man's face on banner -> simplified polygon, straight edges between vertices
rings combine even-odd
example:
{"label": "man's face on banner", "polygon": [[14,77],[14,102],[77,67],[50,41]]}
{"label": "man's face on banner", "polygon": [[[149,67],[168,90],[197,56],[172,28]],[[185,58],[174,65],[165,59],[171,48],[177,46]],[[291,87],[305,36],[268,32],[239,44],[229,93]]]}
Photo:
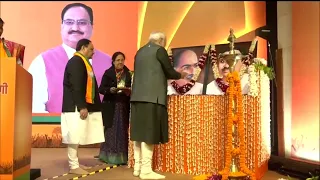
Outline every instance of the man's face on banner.
{"label": "man's face on banner", "polygon": [[92,26],[90,20],[89,14],[88,13],[84,8],[80,7],[73,7],[69,9],[68,9],[64,15],[63,22],[61,27],[61,31],[62,39],[64,43],[75,48],[75,47],[77,43],[80,39],[90,39],[92,35]]}
{"label": "man's face on banner", "polygon": [[198,66],[198,59],[197,54],[193,51],[189,50],[185,50],[181,55],[179,59],[176,59],[179,61],[177,66],[174,68],[178,71],[183,71],[188,73],[187,80],[191,81],[193,77],[196,69]]}
{"label": "man's face on banner", "polygon": [[227,77],[228,73],[230,72],[228,63],[222,58],[221,57],[218,61],[218,68],[220,76],[225,77]]}

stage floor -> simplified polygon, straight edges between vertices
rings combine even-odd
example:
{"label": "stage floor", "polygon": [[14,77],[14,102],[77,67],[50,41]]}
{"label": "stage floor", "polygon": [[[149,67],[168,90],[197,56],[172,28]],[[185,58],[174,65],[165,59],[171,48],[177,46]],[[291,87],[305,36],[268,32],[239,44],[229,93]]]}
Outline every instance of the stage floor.
{"label": "stage floor", "polygon": [[[36,179],[39,180],[50,179],[54,178],[56,180],[62,180],[71,179],[78,176],[74,175],[65,175],[68,171],[68,166],[66,154],[66,148],[33,148],[32,151],[31,168],[41,168],[41,177]],[[125,166],[121,166],[117,167],[90,175],[89,175],[80,179],[95,180],[132,180],[139,179],[132,176],[132,169],[130,169]],[[99,149],[95,148],[80,148],[79,153],[79,157],[80,163],[85,165],[94,166],[90,172],[98,171],[107,167],[108,166],[93,158],[93,156],[98,154]],[[177,175],[169,173],[160,173],[166,176],[168,180],[191,180],[193,176],[185,175]],[[268,171],[262,179],[263,180],[276,180],[280,178],[285,178],[287,177],[277,174],[276,172]],[[59,175],[61,177],[54,177]]]}

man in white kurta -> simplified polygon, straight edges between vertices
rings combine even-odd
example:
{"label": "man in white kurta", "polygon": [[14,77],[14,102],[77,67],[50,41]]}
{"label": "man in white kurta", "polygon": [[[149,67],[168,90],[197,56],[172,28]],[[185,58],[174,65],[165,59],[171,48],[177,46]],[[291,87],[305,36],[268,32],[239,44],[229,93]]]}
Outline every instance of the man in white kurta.
{"label": "man in white kurta", "polygon": [[78,157],[78,151],[79,145],[85,145],[105,142],[101,110],[101,105],[96,78],[89,60],[93,56],[94,48],[90,40],[86,39],[81,39],[78,43],[76,49],[77,51],[67,64],[64,72],[63,87],[63,98],[61,120],[62,142],[68,145],[68,160],[70,169],[70,173],[83,175],[84,174],[88,174],[89,167],[79,164]]}

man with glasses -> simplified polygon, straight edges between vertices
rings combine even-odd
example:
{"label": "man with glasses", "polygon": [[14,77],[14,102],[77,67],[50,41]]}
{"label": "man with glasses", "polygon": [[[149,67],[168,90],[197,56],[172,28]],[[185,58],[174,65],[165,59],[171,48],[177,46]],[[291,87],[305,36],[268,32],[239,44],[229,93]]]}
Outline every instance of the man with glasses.
{"label": "man with glasses", "polygon": [[[89,7],[81,3],[68,4],[61,12],[61,33],[63,44],[46,51],[37,56],[32,62],[28,71],[33,75],[33,113],[61,113],[62,107],[63,73],[63,72],[68,61],[74,55],[77,43],[81,39],[90,39],[92,35],[93,23],[93,10]],[[101,51],[95,50],[93,57],[89,60],[93,67],[93,68],[99,86],[105,70],[111,66],[111,57]]]}

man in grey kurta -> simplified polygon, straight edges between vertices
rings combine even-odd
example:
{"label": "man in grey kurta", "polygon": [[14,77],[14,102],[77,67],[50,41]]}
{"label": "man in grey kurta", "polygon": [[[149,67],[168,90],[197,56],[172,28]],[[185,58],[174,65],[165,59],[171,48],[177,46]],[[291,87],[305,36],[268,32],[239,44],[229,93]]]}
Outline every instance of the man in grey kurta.
{"label": "man in grey kurta", "polygon": [[168,124],[167,101],[167,80],[184,78],[187,73],[182,72],[180,73],[175,71],[170,62],[167,52],[164,47],[166,44],[166,38],[164,34],[160,32],[155,32],[150,35],[149,41],[146,45],[139,49],[135,56],[134,67],[134,73],[131,98],[131,111],[130,134],[130,138],[134,143],[134,156],[135,162],[133,175],[138,176],[142,179],[163,179],[166,177],[152,171],[152,161],[154,144],[167,143],[168,141]]}

